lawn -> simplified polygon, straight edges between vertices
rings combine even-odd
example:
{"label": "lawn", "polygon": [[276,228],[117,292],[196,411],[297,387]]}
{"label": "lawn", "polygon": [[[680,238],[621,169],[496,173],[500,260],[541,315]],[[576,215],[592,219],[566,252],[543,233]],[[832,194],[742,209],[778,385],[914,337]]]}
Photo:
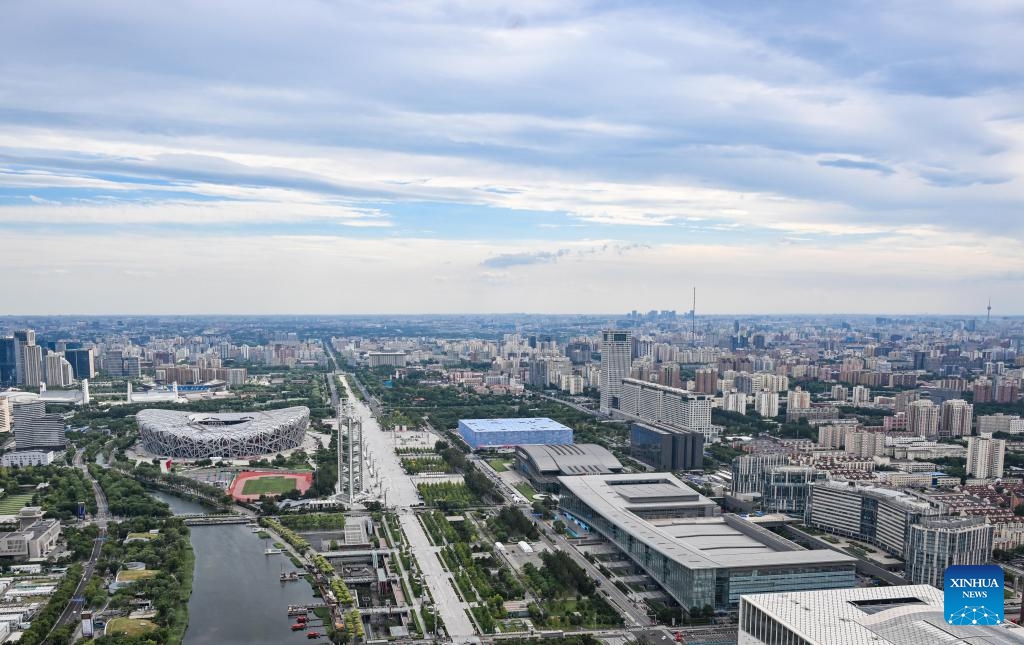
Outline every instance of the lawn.
{"label": "lawn", "polygon": [[488,464],[497,472],[504,472],[508,470],[507,462],[501,459],[492,459],[488,460]]}
{"label": "lawn", "polygon": [[16,515],[24,507],[31,503],[33,495],[30,493],[9,495],[0,500],[0,515]]}
{"label": "lawn", "polygon": [[158,574],[157,570],[150,569],[140,570],[123,569],[117,573],[116,580],[119,582],[131,582],[142,579],[154,577]]}
{"label": "lawn", "polygon": [[119,617],[110,620],[106,626],[106,634],[121,633],[131,636],[139,636],[148,633],[157,629],[157,625],[151,621],[146,619],[132,619],[124,617]]}
{"label": "lawn", "polygon": [[272,476],[258,478],[246,479],[243,484],[242,495],[249,495],[274,494],[279,494],[291,491],[296,489],[296,480],[290,477]]}
{"label": "lawn", "polygon": [[149,541],[159,537],[159,535],[146,532],[147,533],[129,533],[127,538],[133,540],[144,540]]}
{"label": "lawn", "polygon": [[534,502],[534,496],[539,493],[529,484],[524,482],[515,485],[516,490],[517,490],[530,502]]}

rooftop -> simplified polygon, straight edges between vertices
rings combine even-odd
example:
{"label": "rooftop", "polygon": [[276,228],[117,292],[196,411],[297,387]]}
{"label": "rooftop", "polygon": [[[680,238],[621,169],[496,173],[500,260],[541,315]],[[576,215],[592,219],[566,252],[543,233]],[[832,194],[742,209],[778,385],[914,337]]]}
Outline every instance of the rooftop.
{"label": "rooftop", "polygon": [[637,539],[690,569],[786,566],[801,565],[854,563],[856,558],[831,550],[805,550],[752,523],[731,515],[697,518],[643,518],[635,513],[664,510],[667,516],[673,511],[716,504],[666,472],[616,475],[589,475],[558,478],[561,486],[609,521]]}
{"label": "rooftop", "polygon": [[616,457],[602,446],[594,444],[567,444],[563,445],[528,444],[519,446],[519,451],[535,464],[540,472],[549,472],[556,471],[563,474],[571,475],[598,474],[622,470],[622,465]]}
{"label": "rooftop", "polygon": [[471,430],[478,433],[484,432],[533,431],[565,430],[571,432],[570,428],[549,418],[542,417],[534,418],[509,418],[487,419],[463,419],[459,422]]}
{"label": "rooftop", "polygon": [[974,645],[1024,644],[1024,628],[1008,623],[991,626],[974,625],[966,626],[949,625],[943,614],[943,591],[929,585],[910,585],[906,586],[852,588],[788,593],[757,594],[742,596],[741,611],[750,603],[785,625],[812,645],[841,643],[848,645],[941,645],[967,642]]}

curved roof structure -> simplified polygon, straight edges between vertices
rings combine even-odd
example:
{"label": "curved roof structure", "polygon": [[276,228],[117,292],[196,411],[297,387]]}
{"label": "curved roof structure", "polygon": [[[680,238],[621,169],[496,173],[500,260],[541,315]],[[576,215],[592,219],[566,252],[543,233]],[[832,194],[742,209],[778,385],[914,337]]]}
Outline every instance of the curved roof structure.
{"label": "curved roof structure", "polygon": [[622,471],[622,465],[616,457],[602,446],[595,444],[570,444],[560,445],[529,444],[517,446],[517,451],[527,458],[538,473],[555,473],[565,475],[582,475],[605,474]]}
{"label": "curved roof structure", "polygon": [[297,447],[301,442],[309,421],[309,408],[302,406],[281,409],[255,412],[231,413],[196,413],[184,411],[153,409],[141,410],[136,417],[143,445],[146,450],[156,455],[192,459],[215,457],[237,458],[272,453]]}

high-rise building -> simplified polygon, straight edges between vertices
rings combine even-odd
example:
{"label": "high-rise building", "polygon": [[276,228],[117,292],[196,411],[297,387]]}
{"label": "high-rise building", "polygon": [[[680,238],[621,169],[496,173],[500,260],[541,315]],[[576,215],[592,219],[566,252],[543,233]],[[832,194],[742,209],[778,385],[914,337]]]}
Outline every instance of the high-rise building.
{"label": "high-rise building", "polygon": [[[26,381],[25,367],[25,356],[23,348],[27,346],[33,346],[37,343],[34,330],[20,330],[14,332],[13,337],[15,341],[16,379],[17,384],[22,385],[30,384]],[[33,386],[38,386],[38,379]]]}
{"label": "high-rise building", "polygon": [[33,389],[38,388],[40,383],[44,381],[42,347],[33,344],[31,345],[24,345],[21,347],[22,361],[22,370],[23,380],[21,384]]}
{"label": "high-rise building", "polygon": [[938,435],[939,407],[934,404],[930,399],[923,399],[909,403],[907,407],[907,420],[908,431],[922,437],[933,439]]}
{"label": "high-rise building", "polygon": [[806,466],[777,466],[769,468],[765,476],[765,480],[761,502],[762,509],[767,512],[786,513],[803,515],[806,507],[806,501],[810,483],[825,478],[825,473],[819,473],[813,468]]}
{"label": "high-rise building", "polygon": [[1007,380],[1003,379],[996,388],[994,396],[997,403],[1016,403],[1020,396],[1019,385],[1016,380]]}
{"label": "high-rise building", "polygon": [[695,392],[706,394],[715,394],[718,389],[718,370],[713,367],[706,367],[704,368],[698,368],[695,372]]}
{"label": "high-rise building", "polygon": [[11,404],[8,398],[0,396],[0,433],[9,433],[12,429],[12,413]]}
{"label": "high-rise building", "polygon": [[787,410],[800,409],[807,409],[811,407],[811,399],[810,392],[802,390],[802,388],[798,387],[794,390],[792,390],[787,393]]}
{"label": "high-rise building", "polygon": [[9,401],[11,413],[11,430],[17,432],[19,428],[26,424],[31,420],[45,415],[45,405],[43,401],[37,400],[22,400],[14,399]]}
{"label": "high-rise building", "polygon": [[847,400],[848,392],[847,388],[843,384],[838,384],[831,387],[831,398],[835,401],[840,402],[844,402]]}
{"label": "high-rise building", "polygon": [[966,470],[968,476],[984,479],[993,478],[1001,478],[1003,474],[1005,447],[1005,440],[999,439],[994,439],[990,436],[973,436],[968,438],[967,459]]}
{"label": "high-rise building", "polygon": [[622,330],[602,330],[600,386],[600,413],[609,415],[613,409],[618,409],[623,379],[629,377],[632,360],[632,332]]}
{"label": "high-rise building", "polygon": [[992,402],[994,397],[992,380],[983,377],[976,380],[972,386],[973,398],[973,403],[987,403]]}
{"label": "high-rise building", "polygon": [[962,399],[951,399],[943,402],[940,409],[939,438],[970,436],[972,431],[973,406]]}
{"label": "high-rise building", "polygon": [[759,392],[755,395],[754,402],[754,408],[757,413],[764,417],[776,417],[779,413],[779,394],[776,392]]}
{"label": "high-rise building", "polygon": [[742,414],[746,414],[746,403],[747,395],[740,392],[731,392],[723,394],[722,400],[722,408],[727,411],[736,412]]}
{"label": "high-rise building", "polygon": [[881,432],[857,432],[855,431],[846,433],[845,442],[845,451],[848,454],[865,458],[870,458],[876,456],[883,456],[885,453],[885,435]]}
{"label": "high-rise building", "polygon": [[822,481],[811,483],[804,522],[815,528],[869,542],[900,558],[904,557],[909,526],[918,523],[922,518],[939,515],[939,511],[925,502],[901,492],[888,489],[856,485],[854,482]]}
{"label": "high-rise building", "polygon": [[990,434],[997,432],[1002,432],[1016,434],[1024,433],[1024,419],[1016,415],[1006,415],[1002,413],[998,413],[993,415],[979,416],[977,420],[977,430],[979,435]]}
{"label": "high-rise building", "polygon": [[731,464],[732,474],[731,490],[733,494],[742,493],[762,493],[768,473],[773,467],[789,465],[789,459],[786,455],[775,453],[771,454],[741,455],[733,459]]}
{"label": "high-rise building", "polygon": [[672,428],[639,423],[633,423],[630,432],[630,452],[631,456],[659,470],[670,471],[702,469],[704,436],[700,433],[684,431]]}
{"label": "high-rise building", "polygon": [[63,418],[57,414],[46,414],[29,419],[15,428],[15,435],[16,447],[17,451],[48,448],[63,450],[65,445],[65,426]]}
{"label": "high-rise building", "polygon": [[851,427],[844,425],[836,425],[831,424],[818,426],[818,444],[820,448],[827,449],[837,449],[844,448],[846,440],[847,433],[856,430],[856,426]]}
{"label": "high-rise building", "polygon": [[985,517],[929,518],[910,527],[907,542],[905,571],[908,579],[913,583],[930,585],[943,589],[945,568],[954,565],[984,565],[992,561],[994,526],[987,523]]}
{"label": "high-rise building", "polygon": [[630,378],[622,379],[620,391],[619,410],[626,415],[643,420],[658,422],[677,428],[702,433],[708,441],[717,439],[718,429],[711,425],[711,407],[712,399],[711,395],[695,394],[688,391]]}
{"label": "high-rise building", "polygon": [[69,349],[65,351],[65,359],[71,364],[75,380],[92,379],[95,375],[95,356],[92,348]]}
{"label": "high-rise building", "polygon": [[17,373],[19,360],[17,354],[19,350],[17,340],[13,337],[0,338],[0,387],[12,386],[18,383]]}
{"label": "high-rise building", "polygon": [[47,387],[63,388],[71,385],[74,379],[72,365],[59,353],[51,353],[46,355],[45,360],[45,382]]}
{"label": "high-rise building", "polygon": [[859,385],[853,387],[851,401],[852,405],[857,406],[861,406],[870,403],[871,392],[869,388]]}

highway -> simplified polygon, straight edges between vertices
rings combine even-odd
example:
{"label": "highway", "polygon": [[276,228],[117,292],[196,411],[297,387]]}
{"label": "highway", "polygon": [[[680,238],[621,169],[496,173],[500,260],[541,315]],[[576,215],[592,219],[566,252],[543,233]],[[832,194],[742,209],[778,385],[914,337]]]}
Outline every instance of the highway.
{"label": "highway", "polygon": [[73,464],[82,471],[91,483],[97,507],[97,512],[92,521],[99,529],[99,536],[96,540],[89,558],[84,567],[83,575],[79,582],[71,599],[58,620],[54,625],[44,642],[48,642],[54,630],[76,619],[82,603],[77,600],[82,598],[85,587],[93,576],[97,562],[107,535],[107,525],[110,519],[106,496],[96,480],[91,476],[83,459],[84,450],[80,449],[76,453]]}

